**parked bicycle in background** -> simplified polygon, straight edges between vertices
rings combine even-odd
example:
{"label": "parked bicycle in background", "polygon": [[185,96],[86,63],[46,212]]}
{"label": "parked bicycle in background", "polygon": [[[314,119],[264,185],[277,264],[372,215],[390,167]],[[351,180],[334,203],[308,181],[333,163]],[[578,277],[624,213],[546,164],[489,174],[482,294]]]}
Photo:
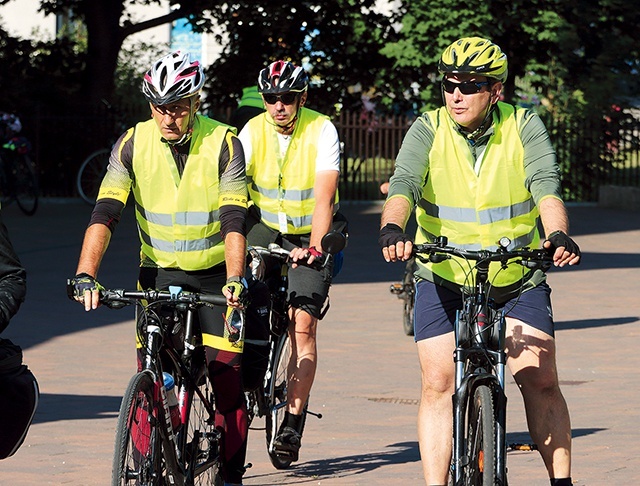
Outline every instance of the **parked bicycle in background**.
{"label": "parked bicycle in background", "polygon": [[8,205],[14,200],[25,215],[34,215],[37,209],[39,192],[36,172],[29,156],[31,149],[31,144],[26,137],[18,135],[22,128],[21,122],[17,116],[11,114],[0,112],[0,192],[2,205]]}

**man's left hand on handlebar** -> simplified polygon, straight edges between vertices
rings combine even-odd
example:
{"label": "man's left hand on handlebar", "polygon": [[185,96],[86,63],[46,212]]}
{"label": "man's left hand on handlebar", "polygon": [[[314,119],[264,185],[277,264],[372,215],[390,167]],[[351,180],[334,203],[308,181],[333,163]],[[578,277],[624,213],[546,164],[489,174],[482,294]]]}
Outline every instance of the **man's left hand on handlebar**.
{"label": "man's left hand on handlebar", "polygon": [[562,267],[566,265],[577,265],[580,263],[581,255],[580,248],[567,234],[559,230],[550,233],[544,242],[543,247],[552,253],[554,265],[557,266]]}
{"label": "man's left hand on handlebar", "polygon": [[291,249],[289,257],[292,262],[292,267],[295,268],[298,261],[304,261],[307,265],[311,265],[314,261],[322,256],[322,251],[319,250],[314,246],[307,248],[294,248],[292,251]]}
{"label": "man's left hand on handlebar", "polygon": [[378,241],[384,257],[387,262],[396,261],[405,261],[410,259],[412,255],[413,245],[411,237],[403,231],[401,227],[393,223],[389,223],[381,228]]}

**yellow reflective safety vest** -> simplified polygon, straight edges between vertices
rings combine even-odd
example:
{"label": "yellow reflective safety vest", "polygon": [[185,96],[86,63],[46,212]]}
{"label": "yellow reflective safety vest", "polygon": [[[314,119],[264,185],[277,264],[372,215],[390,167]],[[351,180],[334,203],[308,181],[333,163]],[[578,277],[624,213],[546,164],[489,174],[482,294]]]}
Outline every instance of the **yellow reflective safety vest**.
{"label": "yellow reflective safety vest", "polygon": [[[316,175],[316,161],[321,130],[328,117],[310,109],[300,108],[296,125],[287,151],[284,157],[280,157],[280,145],[272,123],[267,120],[267,113],[255,117],[249,121],[252,152],[251,159],[247,164],[247,175],[249,197],[260,210],[262,223],[284,234],[309,234],[311,230],[311,222],[315,206],[314,186]],[[286,232],[282,229],[286,217]],[[336,209],[338,200],[336,193]]]}
{"label": "yellow reflective safety vest", "polygon": [[181,178],[168,145],[160,140],[160,134],[154,120],[137,123],[134,142],[133,169],[136,178],[133,187],[136,204],[136,213],[142,254],[163,268],[178,268],[191,271],[206,269],[224,262],[224,244],[220,234],[218,161],[224,138],[230,127],[205,117],[196,116],[190,152]]}
{"label": "yellow reflective safety vest", "polygon": [[[525,247],[539,248],[540,240],[537,224],[539,213],[531,194],[525,186],[524,150],[517,126],[522,123],[525,111],[504,103],[498,103],[499,114],[494,112],[493,124],[494,132],[490,137],[478,168],[467,141],[457,130],[445,107],[426,113],[435,130],[433,144],[429,155],[429,170],[421,199],[415,212],[418,225],[416,243],[432,241],[435,236],[447,236],[450,245],[470,250],[496,249],[499,238],[506,236],[511,240],[510,249]],[[446,280],[461,285],[469,285],[468,273],[473,266],[458,257],[438,264],[426,263],[427,269]],[[505,287],[523,278],[523,267],[514,264],[501,271],[499,264],[491,263],[489,277],[496,287]]]}

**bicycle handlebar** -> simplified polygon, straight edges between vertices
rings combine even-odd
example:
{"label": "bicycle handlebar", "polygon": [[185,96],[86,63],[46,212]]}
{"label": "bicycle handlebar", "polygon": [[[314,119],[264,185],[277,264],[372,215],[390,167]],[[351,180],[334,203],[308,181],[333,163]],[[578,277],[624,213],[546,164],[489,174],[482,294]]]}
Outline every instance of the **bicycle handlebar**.
{"label": "bicycle handlebar", "polygon": [[469,250],[448,246],[448,241],[446,237],[441,236],[436,238],[434,243],[415,244],[413,248],[413,255],[425,262],[426,260],[420,257],[421,254],[428,255],[428,260],[433,263],[438,263],[455,256],[468,260],[473,260],[479,262],[483,262],[487,264],[491,262],[500,262],[505,266],[509,260],[519,258],[521,259],[511,263],[518,263],[528,268],[533,269],[539,268],[545,270],[549,268],[553,261],[552,256],[544,249],[531,249],[527,247],[515,250],[506,250],[511,241],[505,237],[500,239],[498,250]]}
{"label": "bicycle handlebar", "polygon": [[100,301],[109,308],[120,308],[127,305],[131,305],[140,300],[145,300],[151,303],[155,302],[164,301],[173,303],[196,304],[211,304],[219,306],[227,306],[227,299],[223,295],[209,294],[205,294],[185,291],[180,289],[176,291],[140,290],[108,289],[100,292]]}

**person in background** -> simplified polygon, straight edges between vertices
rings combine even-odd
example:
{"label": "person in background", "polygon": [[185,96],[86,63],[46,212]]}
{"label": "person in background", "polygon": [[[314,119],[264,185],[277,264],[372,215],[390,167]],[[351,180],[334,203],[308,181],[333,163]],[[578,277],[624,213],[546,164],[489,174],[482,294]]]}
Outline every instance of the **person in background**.
{"label": "person in background", "polygon": [[[436,236],[447,236],[450,245],[470,249],[495,248],[499,239],[505,236],[512,240],[509,249],[542,246],[552,253],[555,266],[576,265],[580,262],[580,249],[569,235],[569,219],[561,196],[560,177],[556,156],[543,123],[535,113],[499,101],[507,75],[507,57],[497,45],[486,39],[471,37],[457,40],[443,52],[438,65],[444,106],[425,113],[411,126],[402,143],[382,214],[379,241],[385,261],[405,261],[411,258],[413,243],[433,242]],[[523,396],[530,433],[540,452],[553,486],[571,486],[571,431],[569,413],[558,383],[554,329],[549,289],[544,272],[537,270],[523,276],[521,269],[511,266],[495,277],[492,297],[506,309],[508,365]],[[461,290],[465,283],[464,264],[418,262],[415,304],[415,336],[422,376],[422,390],[418,421],[418,436],[426,485],[446,485],[448,481],[452,444],[452,395],[454,391],[454,318],[462,303]],[[418,229],[415,238],[405,233],[405,226],[414,207]],[[547,237],[542,242],[538,230],[539,218]],[[525,292],[517,295],[524,284]]]}
{"label": "person in background", "polygon": [[[177,51],[158,59],[145,74],[141,90],[149,103],[152,118],[127,130],[114,145],[107,173],[104,179],[85,235],[73,285],[75,298],[88,311],[98,308],[100,285],[97,280],[100,263],[125,206],[129,193],[133,190],[141,248],[139,286],[144,289],[167,290],[172,284],[193,291],[226,295],[228,306],[240,308],[246,289],[245,273],[247,192],[243,151],[233,128],[196,113],[200,106],[200,92],[205,80],[201,63],[191,60],[188,54]],[[243,337],[234,335],[226,327],[223,311],[204,306],[199,308],[199,321],[216,403],[216,425],[223,433],[224,464],[221,471],[226,485],[240,485],[244,474],[248,427],[247,412],[240,371]]]}
{"label": "person in background", "polygon": [[265,110],[265,105],[256,85],[243,88],[243,93],[236,110],[232,113],[229,124],[237,128],[239,133],[246,123],[252,118],[264,112]]}

